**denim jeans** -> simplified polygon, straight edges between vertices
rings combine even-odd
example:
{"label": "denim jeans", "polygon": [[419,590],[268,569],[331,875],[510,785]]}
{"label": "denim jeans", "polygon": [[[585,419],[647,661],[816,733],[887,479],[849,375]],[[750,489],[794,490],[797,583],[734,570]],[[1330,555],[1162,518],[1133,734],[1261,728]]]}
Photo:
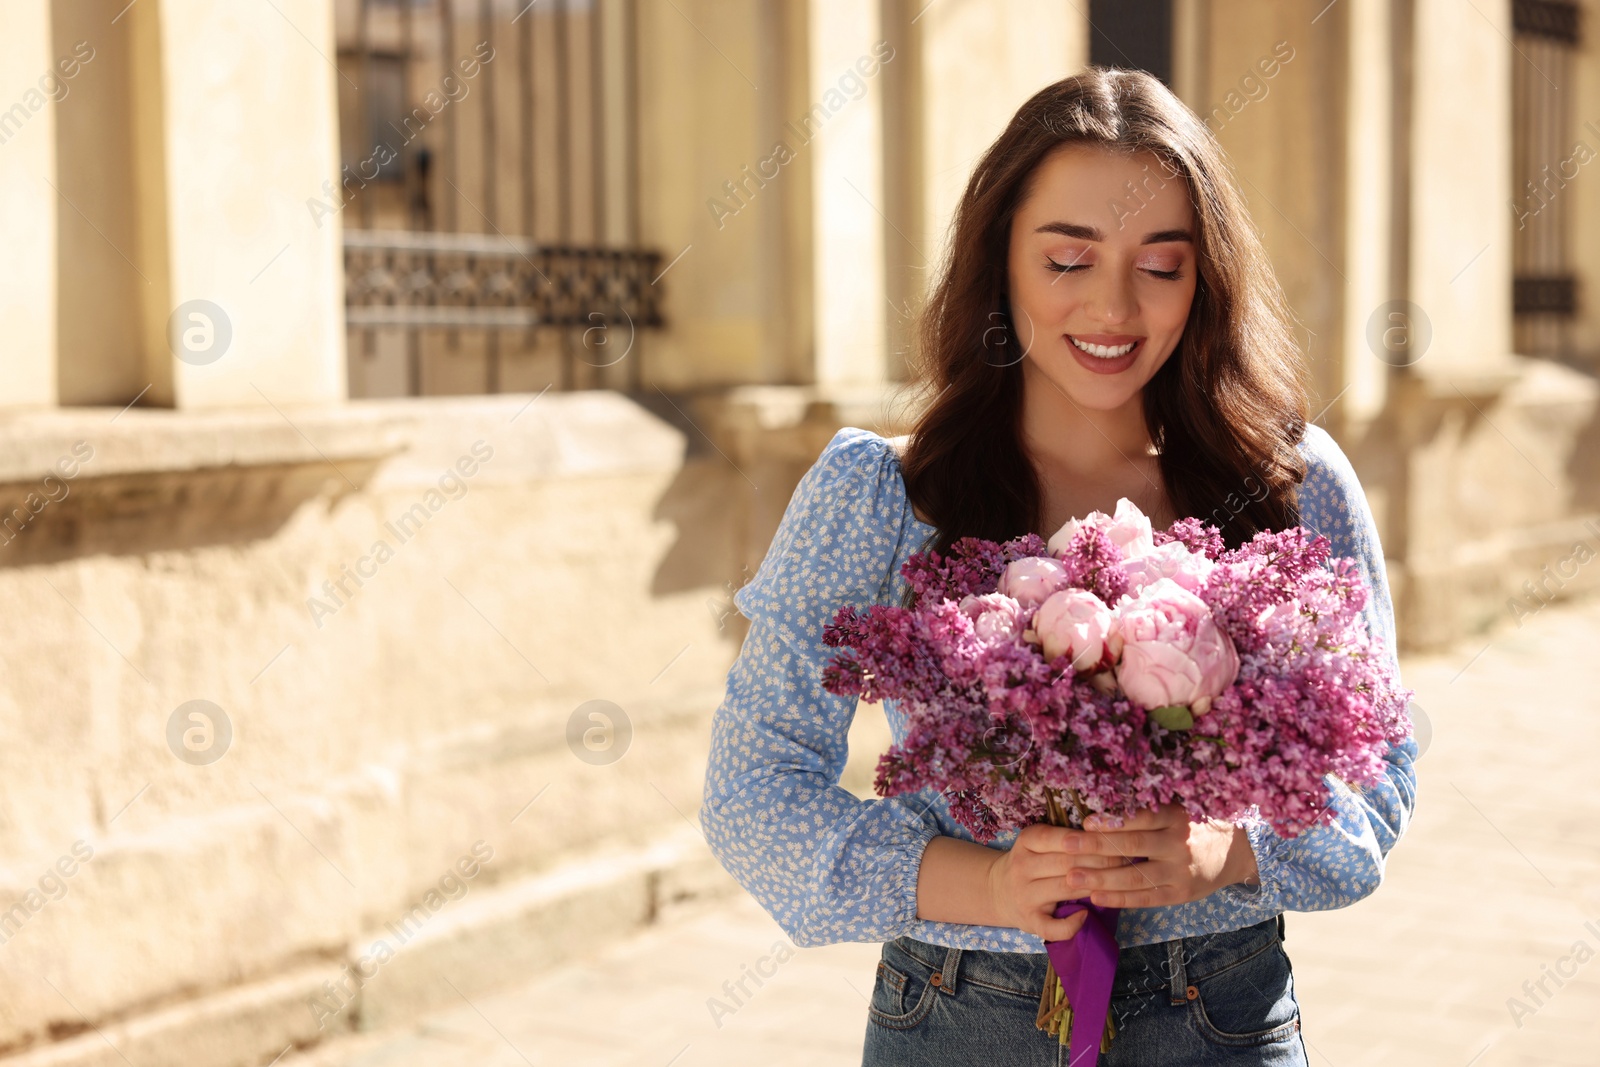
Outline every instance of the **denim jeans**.
{"label": "denim jeans", "polygon": [[[1282,947],[1283,923],[1281,916],[1244,929],[1121,949],[1110,1008],[1117,1035],[1099,1061],[1102,1067],[1208,1067],[1214,1065],[1307,1065],[1289,959]],[[936,1067],[942,1065],[1013,1067],[1068,1064],[1068,1048],[1034,1026],[1046,968],[1045,955],[951,949],[902,937],[884,945],[869,1010],[863,1067]]]}

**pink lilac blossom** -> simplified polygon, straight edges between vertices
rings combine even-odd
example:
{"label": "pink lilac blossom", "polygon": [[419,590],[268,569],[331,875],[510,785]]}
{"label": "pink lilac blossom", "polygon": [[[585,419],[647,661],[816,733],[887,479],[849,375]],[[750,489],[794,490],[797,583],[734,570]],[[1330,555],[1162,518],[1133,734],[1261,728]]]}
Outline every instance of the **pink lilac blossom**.
{"label": "pink lilac blossom", "polygon": [[1118,514],[1140,557],[1177,543],[1210,563],[1176,561],[1186,573],[1205,573],[1197,589],[1176,591],[1205,604],[1207,621],[1230,645],[1238,666],[1188,730],[1164,728],[1126,688],[1104,692],[1104,660],[1075,671],[1073,649],[1053,645],[1048,657],[1032,628],[1041,609],[996,592],[1002,576],[1013,562],[1035,556],[1058,562],[1070,588],[1093,594],[1114,612],[1131,605],[1129,561],[1103,525],[1084,522],[1050,546],[1035,534],[1000,543],[965,537],[945,557],[934,551],[913,555],[900,570],[916,592],[915,607],[841,608],[823,631],[824,643],[839,650],[822,672],[825,689],[872,702],[893,698],[906,716],[906,735],[879,760],[876,789],[884,797],[934,788],[947,794],[953,818],[981,841],[1046,818],[1045,790],[1074,791],[1088,809],[1117,818],[1174,801],[1196,818],[1234,819],[1254,809],[1286,838],[1333,819],[1327,775],[1354,787],[1374,783],[1384,774],[1384,750],[1407,737],[1409,691],[1401,687],[1392,661],[1360,616],[1368,592],[1353,560],[1330,560],[1329,541],[1299,528],[1261,533],[1237,549],[1226,550],[1217,529],[1186,518],[1144,540],[1132,515]]}

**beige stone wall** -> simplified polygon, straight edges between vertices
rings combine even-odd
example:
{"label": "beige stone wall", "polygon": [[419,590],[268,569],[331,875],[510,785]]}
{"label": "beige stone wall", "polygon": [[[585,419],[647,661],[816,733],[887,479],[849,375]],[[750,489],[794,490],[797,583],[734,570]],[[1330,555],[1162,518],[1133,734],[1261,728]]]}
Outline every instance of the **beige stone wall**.
{"label": "beige stone wall", "polygon": [[5,33],[0,33],[0,70],[7,73],[5,97],[0,97],[0,233],[5,233],[7,254],[0,268],[0,321],[7,323],[8,357],[0,361],[0,405],[43,405],[55,402],[56,325],[51,310],[55,304],[57,247],[55,237],[58,197],[53,187],[56,172],[53,148],[55,114],[50,103],[59,59],[52,51],[48,0],[21,0],[7,9]]}
{"label": "beige stone wall", "polygon": [[[269,532],[231,539],[185,521],[200,508],[192,491],[213,458],[170,415],[36,423],[30,436],[90,446],[65,495],[0,550],[0,593],[12,607],[0,622],[7,669],[0,676],[0,902],[22,899],[79,840],[93,853],[63,883],[66,891],[8,928],[0,990],[0,1049],[41,1039],[51,1027],[112,1019],[180,998],[274,975],[298,961],[328,958],[400,914],[481,838],[494,852],[475,888],[513,881],[604,844],[645,846],[678,829],[697,806],[710,716],[736,646],[717,597],[732,550],[720,503],[734,474],[720,457],[685,459],[684,435],[611,393],[355,406],[349,418],[327,420],[290,407],[331,465],[268,422],[234,423],[236,456],[264,459],[276,448],[285,466],[310,472],[304,499]],[[117,511],[125,531],[144,530],[139,554],[113,551],[8,567],[36,539],[65,537],[96,506]],[[232,744],[214,764],[190,766],[169,749],[168,718],[190,700],[213,701],[232,723]],[[632,721],[632,742],[613,764],[588,765],[568,745],[569,717],[596,698],[616,703]],[[221,512],[240,522],[274,496],[250,491],[282,467],[236,467]],[[157,493],[152,467],[194,467],[187,499]],[[335,606],[322,583],[373,571],[331,614],[307,609],[310,598]],[[416,506],[437,507],[403,544],[387,525]],[[440,477],[466,457],[480,460],[471,474],[439,496]],[[8,504],[38,481],[13,468],[2,491]],[[409,441],[399,457],[362,460],[363,441],[379,454]],[[377,540],[394,548],[386,563],[371,562]]]}

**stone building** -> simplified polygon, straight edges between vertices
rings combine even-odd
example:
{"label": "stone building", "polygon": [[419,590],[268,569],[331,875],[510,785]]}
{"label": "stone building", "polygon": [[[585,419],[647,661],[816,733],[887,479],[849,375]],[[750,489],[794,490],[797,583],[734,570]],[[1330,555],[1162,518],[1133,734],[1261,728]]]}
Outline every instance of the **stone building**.
{"label": "stone building", "polygon": [[1592,4],[1541,0],[984,0],[270,0],[9,0],[0,41],[0,322],[0,405],[0,1064],[251,1064],[496,984],[649,921],[662,904],[718,884],[693,824],[711,715],[742,632],[730,595],[756,568],[797,479],[840,425],[904,430],[909,329],[972,163],[1027,95],[1089,62],[1150,68],[1208,121],[1231,157],[1297,316],[1321,419],[1354,459],[1380,521],[1405,644],[1433,649],[1593,584],[1600,541],[1600,180],[1600,78]]}

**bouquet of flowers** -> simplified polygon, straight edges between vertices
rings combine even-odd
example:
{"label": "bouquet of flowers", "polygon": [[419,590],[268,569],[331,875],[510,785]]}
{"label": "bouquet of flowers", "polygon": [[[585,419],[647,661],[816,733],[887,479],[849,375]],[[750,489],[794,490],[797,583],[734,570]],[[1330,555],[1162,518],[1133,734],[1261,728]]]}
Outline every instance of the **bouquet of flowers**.
{"label": "bouquet of flowers", "polygon": [[[872,702],[893,698],[906,717],[906,736],[879,759],[875,789],[884,797],[934,788],[948,796],[951,815],[979,841],[1040,821],[1079,827],[1091,812],[1117,820],[1175,801],[1195,820],[1261,818],[1286,837],[1333,819],[1326,774],[1358,787],[1381,779],[1386,747],[1409,735],[1409,691],[1401,688],[1392,660],[1362,621],[1368,591],[1353,559],[1330,560],[1330,542],[1299,527],[1264,533],[1228,551],[1218,530],[1190,517],[1158,531],[1130,500],[1121,499],[1113,516],[1098,512],[1069,522],[1047,541],[1032,533],[1003,543],[964,537],[943,557],[932,551],[913,555],[901,569],[915,593],[914,607],[842,607],[822,633],[825,644],[841,649],[823,670],[826,690]],[[1088,909],[1090,919],[1071,941],[1047,943],[1052,966],[1041,1000],[1039,1025],[1072,1047],[1072,1063],[1095,1063],[1094,1034],[1103,1050],[1112,1036],[1106,1015],[1116,958],[1115,909],[1069,900],[1056,908],[1058,918]]]}

